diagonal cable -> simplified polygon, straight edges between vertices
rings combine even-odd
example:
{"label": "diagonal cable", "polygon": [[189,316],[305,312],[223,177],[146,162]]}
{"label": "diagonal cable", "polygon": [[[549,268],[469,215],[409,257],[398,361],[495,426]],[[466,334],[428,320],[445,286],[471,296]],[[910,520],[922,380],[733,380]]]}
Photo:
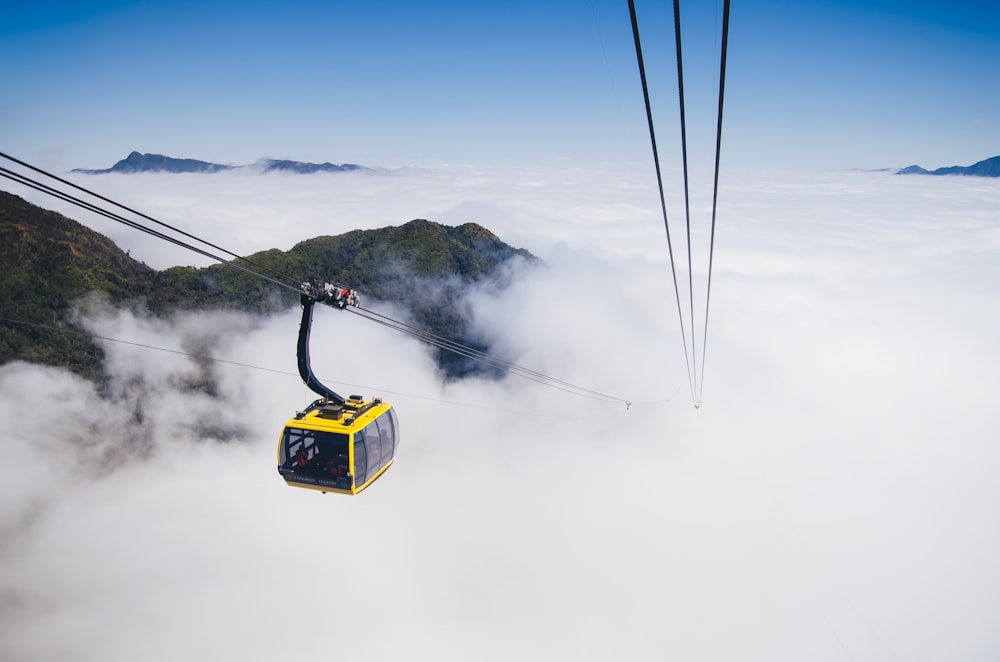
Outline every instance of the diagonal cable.
{"label": "diagonal cable", "polygon": [[704,383],[705,358],[708,333],[709,305],[710,304],[715,238],[717,205],[722,133],[728,38],[729,26],[730,0],[724,0],[718,104],[716,143],[710,241],[705,310],[701,362],[701,380],[698,384],[696,406],[700,405]]}
{"label": "diagonal cable", "polygon": [[655,169],[662,215],[666,232],[669,257],[678,316],[679,320],[690,391],[693,401],[695,398],[695,389],[692,371],[691,358],[689,354],[674,257],[661,172],[655,135],[654,125],[642,52],[634,0],[628,1],[638,65],[641,81]]}
{"label": "diagonal cable", "polygon": [[[651,402],[637,402],[603,393],[567,382],[501,359],[449,339],[409,325],[372,311],[351,306],[347,308],[367,319],[399,331],[434,346],[513,373],[523,378],[582,397],[631,405],[655,404]],[[251,268],[227,259],[115,213],[22,174],[0,167],[1,176],[87,210],[192,251],[300,294],[302,290],[255,271]],[[166,225],[99,195],[0,153],[4,157],[35,170],[123,209],[131,211],[141,217],[149,219],[161,225]],[[215,246],[186,232],[180,233],[207,246]],[[220,247],[215,248],[229,255],[236,255]]]}
{"label": "diagonal cable", "polygon": [[676,62],[678,86],[679,113],[681,136],[681,143],[684,203],[686,227],[689,296],[692,367],[692,382],[697,385],[699,380],[697,366],[695,340],[693,279],[694,281],[692,254],[691,225],[689,183],[689,176],[684,85],[681,27],[680,0],[673,1],[676,53]]}
{"label": "diagonal cable", "polygon": [[[226,254],[232,258],[240,260],[261,270],[270,272],[274,277],[283,278],[288,282],[297,285],[298,281],[290,276],[285,275],[265,265],[260,264],[182,230],[129,207],[58,176],[4,153],[0,151],[0,156],[31,170],[85,193],[95,198],[138,216],[211,248]],[[211,255],[215,259],[225,262],[226,260]]]}

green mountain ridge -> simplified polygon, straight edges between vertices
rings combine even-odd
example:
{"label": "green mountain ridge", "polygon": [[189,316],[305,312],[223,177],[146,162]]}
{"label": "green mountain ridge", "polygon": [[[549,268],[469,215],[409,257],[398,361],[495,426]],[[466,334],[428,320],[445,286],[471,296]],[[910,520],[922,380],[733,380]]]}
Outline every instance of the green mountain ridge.
{"label": "green mountain ridge", "polygon": [[[222,263],[203,268],[177,266],[158,271],[131,258],[108,238],[60,214],[37,207],[12,194],[0,190],[0,318],[0,363],[21,360],[64,367],[93,380],[101,377],[103,354],[93,339],[71,325],[73,302],[94,291],[118,306],[126,306],[155,315],[167,315],[175,311],[225,309],[267,314],[298,305],[297,293]],[[406,310],[411,324],[486,352],[490,348],[472,332],[471,314],[461,304],[463,291],[475,284],[488,284],[501,289],[506,286],[505,266],[510,260],[538,261],[530,252],[509,246],[484,227],[471,222],[454,228],[418,218],[403,225],[307,239],[286,252],[275,248],[244,257],[253,271],[269,270],[298,281],[338,282],[356,289],[362,297],[395,303]],[[441,351],[437,363],[447,377],[457,378],[483,369],[462,357]]]}

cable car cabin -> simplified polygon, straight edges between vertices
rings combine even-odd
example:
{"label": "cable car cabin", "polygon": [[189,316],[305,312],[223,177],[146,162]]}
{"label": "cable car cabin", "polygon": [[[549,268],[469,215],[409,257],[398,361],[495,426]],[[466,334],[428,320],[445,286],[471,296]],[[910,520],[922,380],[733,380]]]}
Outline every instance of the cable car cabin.
{"label": "cable car cabin", "polygon": [[341,404],[321,398],[286,423],[279,442],[278,453],[278,471],[290,486],[354,495],[371,485],[392,463],[399,439],[397,418],[391,404],[377,399],[365,401],[359,396],[352,395]]}
{"label": "cable car cabin", "polygon": [[[355,394],[345,399],[321,383],[313,373],[310,363],[309,342],[313,307],[316,302],[325,302],[342,310],[348,305],[358,306],[358,300],[355,291],[326,284],[322,289],[303,282],[301,300],[302,314],[297,343],[297,358],[299,373],[304,383],[321,397],[285,424],[278,446],[278,471],[290,486],[354,495],[368,487],[391,465],[399,442],[399,427],[392,405],[377,398],[367,401]],[[331,304],[330,292],[339,292]]]}

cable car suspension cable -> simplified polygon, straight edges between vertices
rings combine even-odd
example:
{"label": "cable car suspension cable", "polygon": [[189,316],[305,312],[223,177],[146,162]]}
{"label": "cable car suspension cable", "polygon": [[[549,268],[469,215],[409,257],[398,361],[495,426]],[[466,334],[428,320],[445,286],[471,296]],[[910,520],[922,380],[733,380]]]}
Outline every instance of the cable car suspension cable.
{"label": "cable car suspension cable", "polygon": [[[698,373],[696,359],[696,338],[694,324],[694,306],[691,229],[688,158],[685,103],[680,10],[679,0],[674,0],[673,5],[675,34],[680,127],[681,133],[681,141],[684,207],[685,211],[688,269],[688,282],[690,314],[691,350],[692,359],[691,366],[693,384],[698,385]],[[692,391],[697,406],[698,399]]]}
{"label": "cable car suspension cable", "polygon": [[652,113],[642,52],[634,0],[628,0],[633,34],[638,65],[642,87],[658,189],[661,209],[666,234],[670,264],[678,316],[680,325],[690,392],[693,400],[695,398],[695,388],[685,329],[671,236],[665,201],[665,197],[661,170],[657,147]]}
{"label": "cable car suspension cable", "polygon": [[705,315],[704,319],[701,364],[700,372],[702,379],[698,386],[697,403],[701,402],[704,380],[705,356],[708,332],[709,306],[710,302],[715,239],[720,161],[725,85],[730,7],[730,0],[724,0],[721,48],[716,143],[710,239],[706,294]]}
{"label": "cable car suspension cable", "polygon": [[[215,244],[199,238],[176,227],[161,221],[81,186],[20,160],[0,151],[0,156],[29,169],[87,194],[154,223],[230,256],[231,258],[240,260],[261,270],[270,272],[275,277],[285,279],[293,289],[297,283],[297,280],[287,275],[282,274],[271,268],[227,250]],[[203,252],[186,244],[178,243],[171,239],[166,239],[224,263],[226,260]]]}
{"label": "cable car suspension cable", "polygon": [[5,168],[0,168],[0,175],[6,178],[47,194],[64,201],[146,233],[180,247],[185,248],[221,263],[269,281],[277,285],[297,292],[298,289],[255,271],[176,238],[170,236],[81,199]]}
{"label": "cable car suspension cable", "polygon": [[[528,380],[582,397],[625,404],[655,404],[655,401],[641,402],[606,394],[567,382],[501,359],[446,338],[390,318],[370,310],[350,306],[346,308],[369,320],[394,329],[436,347],[513,373]],[[86,201],[27,176],[1,167],[0,175],[6,178],[153,236],[270,282],[301,295],[301,285],[293,286],[199,247],[103,208],[97,204]],[[249,264],[277,273],[223,248],[166,224],[56,176],[0,152],[1,156],[88,194],[180,233],[185,236]],[[299,282],[291,277],[277,274],[281,277]]]}
{"label": "cable car suspension cable", "polygon": [[346,309],[365,318],[416,338],[437,347],[484,363],[502,370],[508,370],[526,379],[584,397],[611,402],[630,402],[634,404],[653,404],[649,402],[636,402],[583,387],[541,373],[458,343],[447,338],[387,317],[376,312],[365,308],[348,306]]}
{"label": "cable car suspension cable", "polygon": [[[195,359],[199,361],[209,361],[242,368],[262,371],[299,379],[299,373],[235,361],[202,354],[197,354],[169,348],[91,333],[67,326],[55,326],[0,316],[0,322],[22,325],[44,330],[92,338],[143,349],[163,352]],[[544,418],[579,420],[579,417],[548,414],[459,401],[391,390],[378,387],[329,380],[333,383],[358,389],[457,406],[481,409]],[[630,402],[630,406],[656,406],[669,403],[670,397],[658,401],[640,402]]]}
{"label": "cable car suspension cable", "polygon": [[661,172],[657,150],[647,82],[641,50],[634,0],[628,1],[653,154],[664,224],[667,229],[667,241],[683,344],[692,398],[696,409],[700,407],[704,382],[704,374],[716,225],[723,111],[729,24],[730,0],[724,0],[719,91],[711,227],[701,361],[699,368],[696,347],[692,253],[691,240],[689,177],[683,70],[680,6],[679,0],[673,1],[680,116],[683,175],[684,206],[686,215],[691,342],[689,357],[678,284],[665,203]]}

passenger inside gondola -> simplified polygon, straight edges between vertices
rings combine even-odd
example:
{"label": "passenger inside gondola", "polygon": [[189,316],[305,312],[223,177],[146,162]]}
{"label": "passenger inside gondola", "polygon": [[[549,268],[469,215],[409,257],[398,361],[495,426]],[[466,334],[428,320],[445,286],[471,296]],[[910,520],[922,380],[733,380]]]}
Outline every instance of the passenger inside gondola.
{"label": "passenger inside gondola", "polygon": [[308,453],[303,443],[295,454],[292,463],[295,468],[300,469],[305,467],[309,460]]}
{"label": "passenger inside gondola", "polygon": [[299,475],[321,478],[326,476],[337,477],[347,476],[350,472],[347,449],[348,443],[346,435],[302,429],[287,429],[286,440],[288,455],[284,466]]}

